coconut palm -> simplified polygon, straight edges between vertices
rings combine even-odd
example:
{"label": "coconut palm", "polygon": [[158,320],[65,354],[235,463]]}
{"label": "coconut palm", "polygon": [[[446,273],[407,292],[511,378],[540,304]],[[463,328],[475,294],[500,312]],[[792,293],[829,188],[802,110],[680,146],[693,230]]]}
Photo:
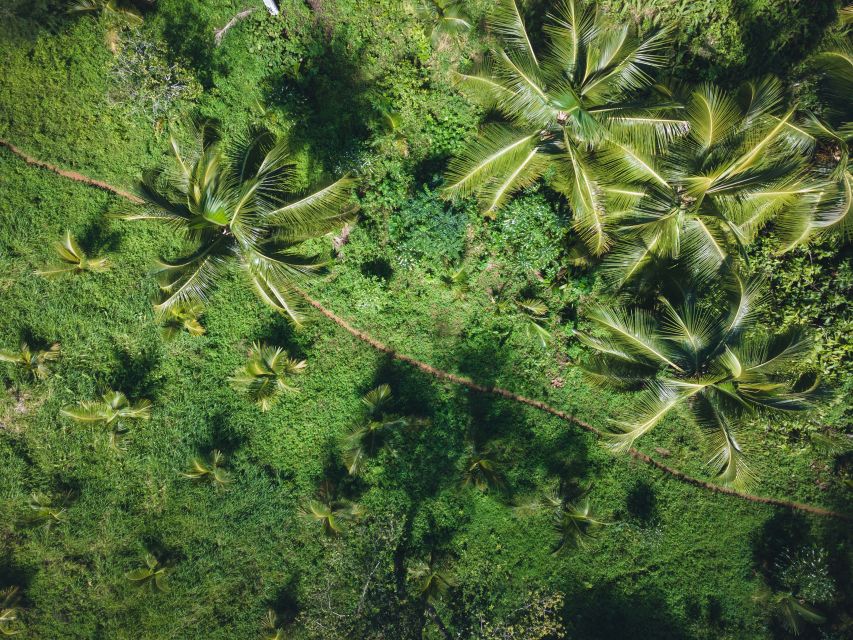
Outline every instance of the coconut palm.
{"label": "coconut palm", "polygon": [[321,486],[317,499],[309,501],[302,511],[305,517],[319,524],[327,536],[336,536],[345,532],[347,523],[359,520],[364,514],[362,507],[353,501],[337,496],[334,485],[329,481],[325,481]]}
{"label": "coconut palm", "polygon": [[268,609],[264,624],[264,640],[285,640],[285,631],[282,624],[281,624],[275,611],[271,609]]}
{"label": "coconut palm", "polygon": [[41,526],[47,529],[51,528],[54,524],[58,524],[62,522],[66,519],[65,514],[64,500],[60,497],[58,498],[47,495],[43,493],[35,492],[31,494],[28,504],[30,512],[25,519],[26,523],[31,526]]}
{"label": "coconut palm", "polygon": [[107,258],[89,258],[72,235],[70,231],[66,230],[62,240],[54,244],[55,252],[63,264],[52,267],[48,267],[36,271],[37,274],[47,277],[61,275],[69,273],[78,274],[85,272],[99,272],[110,268]]}
{"label": "coconut palm", "polygon": [[132,404],[123,392],[109,390],[102,394],[101,400],[95,401],[82,401],[72,407],[66,407],[61,410],[62,414],[81,424],[101,425],[110,429],[110,444],[116,448],[127,432],[126,421],[141,420],[146,420],[150,418],[150,401],[144,399]]}
{"label": "coconut palm", "polygon": [[[116,18],[125,21],[128,25],[136,26],[142,23],[143,19],[141,14],[133,2],[126,0],[71,0],[68,4],[67,13],[87,13],[104,15],[111,19]],[[152,1],[147,4],[153,4]]]}
{"label": "coconut palm", "polygon": [[20,606],[19,608],[20,597],[19,588],[15,586],[11,586],[4,589],[0,589],[0,635],[7,636],[16,635],[21,632],[19,621]]}
{"label": "coconut palm", "polygon": [[145,566],[129,571],[126,575],[127,579],[136,586],[140,588],[146,588],[152,591],[157,591],[164,592],[168,590],[166,582],[166,578],[168,570],[153,554],[147,553],[144,560]]}
{"label": "coconut palm", "polygon": [[26,342],[21,342],[18,351],[8,350],[0,350],[0,361],[12,363],[24,369],[28,374],[37,379],[45,379],[49,373],[48,364],[58,359],[60,352],[60,345],[56,342],[46,350],[32,350]]}
{"label": "coconut palm", "polygon": [[220,450],[213,450],[210,455],[208,460],[197,458],[193,459],[190,470],[182,475],[190,479],[201,481],[207,481],[211,483],[219,489],[225,488],[232,481],[229,473],[224,467],[225,457]]}
{"label": "coconut palm", "polygon": [[384,444],[386,435],[393,429],[407,426],[407,421],[395,415],[386,413],[385,410],[392,397],[390,386],[384,383],[366,393],[362,399],[362,403],[367,409],[367,415],[363,422],[352,430],[346,437],[344,443],[344,461],[348,471],[352,475],[357,475],[361,473],[367,458],[374,455]]}
{"label": "coconut palm", "polygon": [[295,393],[299,390],[290,384],[290,379],[303,373],[307,365],[305,360],[298,361],[289,357],[283,349],[255,341],[249,351],[247,363],[230,380],[235,389],[246,394],[248,398],[259,406],[262,411],[268,411],[279,397],[285,393]]}
{"label": "coconut palm", "polygon": [[812,144],[810,136],[793,123],[793,109],[780,113],[783,96],[781,83],[773,77],[746,84],[734,94],[707,84],[691,90],[684,100],[688,132],[674,139],[662,154],[631,157],[603,152],[601,161],[644,193],[628,212],[618,215],[622,240],[605,262],[603,273],[617,287],[636,278],[650,263],[675,261],[698,277],[707,278],[717,273],[721,266],[739,256],[763,226],[785,209],[793,209],[792,217],[802,216],[804,203],[820,197],[820,185],[802,176],[806,149]]}
{"label": "coconut palm", "polygon": [[654,309],[598,307],[586,315],[596,328],[594,333],[576,332],[581,341],[594,351],[584,369],[593,380],[623,389],[642,389],[641,393],[624,409],[609,440],[616,450],[627,450],[639,438],[650,431],[678,406],[687,406],[702,429],[713,453],[709,464],[715,467],[718,479],[726,484],[743,484],[750,478],[750,471],[737,436],[738,427],[743,418],[765,410],[800,411],[810,408],[818,395],[817,379],[809,376],[794,377],[792,367],[810,352],[810,342],[801,331],[794,329],[774,335],[756,331],[756,309],[763,297],[762,289],[756,281],[747,283],[733,275],[727,303],[722,309],[690,295],[680,304],[662,297]]}
{"label": "coconut palm", "polygon": [[819,78],[819,91],[824,102],[820,115],[808,112],[798,126],[815,141],[815,150],[813,165],[816,174],[824,183],[820,198],[807,200],[805,204],[810,215],[786,215],[780,225],[786,249],[805,243],[818,234],[832,233],[845,242],[853,236],[853,166],[850,155],[853,148],[853,119],[849,99],[853,91],[853,32],[847,31],[831,40],[826,47],[812,58],[809,67],[811,74]]}
{"label": "coconut palm", "polygon": [[205,329],[200,323],[199,318],[203,312],[203,308],[201,304],[197,302],[182,304],[178,304],[171,307],[165,312],[163,320],[162,331],[164,338],[169,339],[173,338],[182,331],[187,331],[190,335],[195,336],[204,335]]}
{"label": "coconut palm", "polygon": [[501,0],[488,22],[503,46],[494,48],[484,64],[475,72],[458,76],[463,91],[502,114],[508,124],[488,125],[448,167],[445,195],[456,198],[477,194],[485,213],[491,216],[513,193],[533,183],[547,172],[552,173],[551,184],[566,196],[573,210],[575,228],[596,256],[609,247],[607,207],[619,210],[637,198],[633,191],[622,188],[620,175],[607,176],[592,156],[608,146],[613,154],[622,154],[638,168],[642,164],[635,149],[650,150],[685,126],[682,120],[671,116],[671,106],[641,107],[637,102],[641,92],[653,84],[648,72],[665,64],[666,37],[662,31],[642,40],[629,25],[610,25],[596,3],[568,0],[558,2],[545,28],[549,46],[540,52],[534,48],[515,0]]}
{"label": "coconut palm", "polygon": [[324,235],[340,228],[351,217],[346,206],[352,181],[344,178],[306,196],[285,200],[296,188],[296,173],[285,143],[266,132],[249,136],[227,149],[215,139],[216,132],[208,125],[192,130],[193,146],[187,153],[172,139],[174,162],[169,170],[149,175],[142,184],[146,205],[121,217],[130,220],[159,220],[186,237],[193,249],[175,260],[159,262],[159,270],[162,298],[155,306],[156,311],[165,312],[175,305],[205,302],[214,286],[235,268],[254,289],[261,300],[297,323],[302,319],[293,288],[307,276],[317,273],[324,266],[319,257],[306,254],[302,249],[304,241]]}

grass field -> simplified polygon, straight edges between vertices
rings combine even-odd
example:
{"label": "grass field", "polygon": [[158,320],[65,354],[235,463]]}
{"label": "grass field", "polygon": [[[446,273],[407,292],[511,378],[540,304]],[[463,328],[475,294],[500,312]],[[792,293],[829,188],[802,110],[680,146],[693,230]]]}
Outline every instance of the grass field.
{"label": "grass field", "polygon": [[[158,287],[150,269],[157,257],[176,255],[182,244],[163,227],[115,219],[128,204],[118,197],[27,165],[0,148],[0,347],[62,345],[48,379],[36,382],[12,366],[0,365],[0,584],[21,587],[23,638],[262,638],[265,615],[272,608],[293,638],[441,638],[440,631],[405,579],[407,569],[431,558],[452,576],[451,596],[434,602],[434,613],[459,637],[476,637],[480,621],[506,621],[541,594],[562,594],[560,613],[569,638],[785,638],[753,598],[785,550],[826,548],[837,595],[827,606],[826,636],[809,626],[803,637],[841,638],[850,631],[850,523],[747,502],[687,485],[603,446],[593,435],[532,408],[437,380],[368,347],[314,312],[299,330],[262,304],[235,274],[217,288],[201,319],[206,333],[165,339],[150,305]],[[239,9],[227,2],[164,2],[141,29],[147,39],[165,41],[200,87],[198,96],[180,98],[166,119],[153,119],[117,98],[105,19],[54,17],[52,2],[14,15],[0,25],[0,135],[36,157],[128,189],[166,156],[169,124],[194,110],[219,117],[226,135],[257,119],[301,141],[297,154],[306,178],[357,166],[364,173],[361,219],[327,273],[308,284],[309,292],[331,310],[393,348],[445,370],[537,398],[604,429],[625,397],[589,385],[576,364],[586,355],[572,331],[584,322],[576,312],[603,295],[595,272],[569,267],[562,289],[546,287],[535,274],[551,277],[561,266],[567,215],[544,190],[531,189],[486,223],[473,206],[445,204],[436,194],[442,159],[476,126],[479,114],[452,91],[441,60],[419,61],[430,42],[396,3],[329,2],[317,27],[307,6],[288,6],[285,31],[261,10],[228,33],[209,70],[192,44]],[[751,492],[850,512],[849,459],[819,450],[807,435],[820,428],[849,431],[850,403],[842,392],[808,417],[751,423],[743,438],[757,472]],[[264,414],[228,383],[257,339],[280,346],[308,365],[298,387]],[[584,546],[552,555],[556,538],[549,514],[522,516],[512,506],[561,482],[589,487],[589,503],[603,524]],[[341,460],[344,436],[366,415],[360,397],[379,384],[391,385],[394,412],[408,419],[358,478],[348,476]],[[59,411],[111,388],[152,402],[151,420],[134,422],[119,448],[110,446],[107,430],[73,423]],[[638,447],[695,477],[709,478],[705,452],[686,411],[668,417]],[[338,495],[362,504],[366,514],[340,537],[327,537],[303,511],[329,480]],[[69,229],[88,253],[108,258],[109,270],[47,280],[35,271],[57,261],[52,245]],[[504,475],[502,487],[483,492],[460,483],[471,448],[496,450]],[[530,293],[546,300],[552,338],[545,347],[525,332],[526,318],[514,307],[494,303]],[[68,496],[64,519],[50,528],[23,526],[32,492]],[[222,450],[233,481],[223,490],[185,478],[193,459]],[[399,138],[346,102],[395,100],[409,148],[401,155]],[[843,301],[814,323],[832,354],[849,341],[849,303]],[[149,552],[168,567],[168,593],[136,590],[125,575],[143,564]],[[365,71],[356,86],[332,92],[335,57],[343,51],[362,59]],[[848,258],[842,253],[810,278],[836,274],[839,292],[850,291]],[[828,376],[835,391],[849,388],[849,360]],[[803,255],[782,260],[778,271],[795,279]],[[396,56],[382,34],[401,19]],[[298,58],[303,70],[290,78],[279,73]],[[463,285],[447,280],[461,266],[468,274]],[[341,101],[341,121],[331,123],[335,109],[327,100]],[[419,91],[429,96],[427,106],[411,104]],[[329,31],[329,47],[311,39]],[[768,323],[782,312],[768,308]],[[328,253],[330,238],[316,243]]]}

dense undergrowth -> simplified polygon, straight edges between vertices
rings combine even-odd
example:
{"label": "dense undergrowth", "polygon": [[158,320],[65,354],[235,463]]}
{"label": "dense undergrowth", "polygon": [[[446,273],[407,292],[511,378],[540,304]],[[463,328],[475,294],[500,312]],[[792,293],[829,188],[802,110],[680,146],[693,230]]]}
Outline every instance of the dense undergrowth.
{"label": "dense undergrowth", "polygon": [[[803,637],[841,638],[850,632],[850,544],[848,523],[805,516],[701,491],[607,450],[590,435],[525,406],[448,385],[386,358],[317,316],[297,330],[232,278],[218,288],[201,316],[205,335],[165,337],[152,312],[154,260],[183,248],[164,228],[127,223],[112,216],[127,206],[118,198],[27,166],[3,148],[0,158],[0,347],[61,345],[61,355],[44,381],[4,364],[0,413],[0,587],[19,586],[22,638],[264,638],[267,611],[291,638],[441,638],[440,622],[454,638],[561,638],[624,638],[757,638],[788,637],[755,596],[763,589],[809,591],[812,602],[829,620],[803,629]],[[215,119],[228,140],[254,123],[291,139],[303,184],[349,171],[359,174],[359,219],[325,276],[310,283],[310,292],[337,313],[394,348],[441,368],[537,397],[602,428],[625,399],[589,384],[576,366],[586,353],[572,332],[587,327],[581,311],[607,296],[595,269],[572,261],[571,212],[547,187],[531,187],[486,221],[471,202],[451,205],[439,197],[445,161],[473,135],[485,114],[453,88],[452,69],[485,50],[489,36],[480,28],[459,38],[430,38],[429,25],[407,3],[391,1],[282,2],[279,18],[258,9],[229,30],[217,47],[213,35],[244,5],[224,0],[159,0],[138,28],[109,16],[67,16],[58,1],[12,2],[0,7],[0,136],[40,158],[130,189],[168,154],[168,133],[191,116]],[[751,249],[750,269],[766,276],[773,294],[761,317],[774,326],[805,324],[815,333],[817,347],[802,368],[818,368],[835,394],[806,416],[754,420],[743,438],[756,470],[753,492],[850,511],[850,454],[837,451],[850,429],[850,253],[826,239],[780,257],[773,252],[772,231]],[[637,20],[642,28],[675,25],[674,81],[705,79],[725,84],[771,72],[786,78],[789,93],[814,102],[801,63],[835,25],[834,2],[638,2],[610,0],[600,3],[618,20]],[[255,340],[283,347],[308,366],[291,393],[264,414],[229,384]],[[549,512],[525,515],[513,506],[558,487],[588,487],[588,501],[602,525],[585,545],[552,554],[558,538]],[[392,413],[406,418],[358,478],[347,475],[342,458],[346,434],[366,416],[361,396],[379,384],[390,384]],[[74,423],[59,411],[111,388],[152,402],[151,420],[134,422],[118,447],[111,446],[108,429]],[[704,449],[687,412],[678,412],[640,442],[642,449],[697,477],[709,476]],[[69,229],[89,255],[107,256],[109,270],[53,280],[35,273],[56,260],[52,245]],[[365,514],[331,538],[304,511],[324,491],[362,506]],[[185,478],[194,458],[202,458],[221,450],[232,481],[223,488]],[[473,455],[486,451],[499,466],[502,483],[484,492],[462,482]],[[138,590],[125,576],[143,565],[148,552],[167,567],[168,592]],[[27,524],[33,492],[64,500],[63,517],[51,526]],[[449,596],[424,600],[413,578],[425,564],[448,579]],[[472,24],[482,25],[489,1],[464,3]],[[791,561],[815,548],[823,561]],[[533,18],[546,10],[532,2]]]}

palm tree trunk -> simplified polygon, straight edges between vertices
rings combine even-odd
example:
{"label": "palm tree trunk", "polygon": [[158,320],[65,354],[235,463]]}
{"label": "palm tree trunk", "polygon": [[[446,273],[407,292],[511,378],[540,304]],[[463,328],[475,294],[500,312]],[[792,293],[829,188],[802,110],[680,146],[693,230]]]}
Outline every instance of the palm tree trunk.
{"label": "palm tree trunk", "polygon": [[[393,348],[357,329],[302,291],[296,290],[306,301],[319,312],[359,340],[394,359],[408,364],[432,376],[470,389],[476,392],[495,395],[532,407],[568,422],[601,437],[603,432],[573,415],[555,408],[542,401],[529,398],[497,386],[485,386],[466,378],[431,366],[410,356],[396,352]],[[629,452],[632,458],[650,465],[684,483],[710,491],[735,497],[754,503],[785,508],[821,516],[853,521],[853,515],[798,502],[749,494],[692,477],[677,469],[668,466],[632,447]],[[45,169],[72,180],[110,192],[136,204],[143,202],[139,197],[105,182],[74,172],[65,170],[30,156],[6,140],[0,138],[0,146],[5,147],[29,165]]]}

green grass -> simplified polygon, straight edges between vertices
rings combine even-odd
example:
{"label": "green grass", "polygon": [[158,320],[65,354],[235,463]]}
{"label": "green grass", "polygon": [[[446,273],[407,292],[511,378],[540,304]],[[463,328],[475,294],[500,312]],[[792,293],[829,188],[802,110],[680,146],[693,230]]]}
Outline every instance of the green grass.
{"label": "green grass", "polygon": [[[530,588],[565,594],[564,618],[571,638],[669,638],[771,638],[778,632],[751,601],[767,563],[786,545],[820,544],[830,550],[838,587],[844,588],[850,541],[842,523],[796,515],[689,487],[625,457],[612,455],[588,433],[533,409],[442,383],[376,352],[317,315],[299,332],[261,305],[235,276],[217,290],[202,319],[207,334],[164,341],[149,304],[157,286],[150,270],[153,260],[180,248],[164,228],[110,218],[123,204],[120,199],[34,168],[0,149],[0,347],[61,342],[62,356],[46,382],[33,383],[5,364],[0,371],[7,386],[0,403],[0,583],[23,587],[25,638],[256,638],[268,607],[294,623],[294,638],[415,638],[423,626],[422,608],[401,583],[406,567],[434,553],[454,574],[454,596],[436,607],[446,623],[466,634],[478,615],[498,621],[520,606]],[[602,428],[624,399],[588,386],[575,364],[582,352],[570,333],[577,320],[569,313],[557,324],[557,310],[574,310],[599,295],[594,276],[572,269],[563,292],[548,291],[530,271],[554,272],[561,248],[561,212],[540,193],[526,194],[489,226],[470,208],[448,209],[420,185],[431,180],[451,143],[438,139],[434,153],[414,145],[404,161],[395,146],[370,145],[384,135],[349,124],[333,135],[361,134],[350,141],[376,189],[362,196],[365,216],[327,276],[309,288],[325,305],[398,350],[445,369],[542,399]],[[109,101],[104,26],[93,20],[60,21],[50,30],[27,22],[28,32],[0,41],[0,51],[13,71],[0,81],[0,134],[39,157],[127,187],[162,157],[167,139],[152,123]],[[754,492],[850,510],[849,492],[831,471],[832,458],[759,420],[743,438],[760,471]],[[411,49],[383,50],[381,28],[399,17],[396,4],[371,14],[370,3],[330,4],[331,25],[337,12],[355,11],[354,43],[385,92],[413,105],[420,90],[438,105],[457,104],[440,69],[423,69]],[[511,504],[555,484],[560,477],[591,485],[590,502],[607,525],[583,548],[552,556],[554,537],[549,516],[515,516]],[[394,435],[360,480],[347,479],[340,460],[341,438],[364,416],[359,397],[379,383],[391,384],[398,413],[421,419]],[[263,414],[227,383],[258,338],[309,361],[300,389]],[[72,423],[58,411],[109,386],[153,402],[152,420],[133,424],[123,453],[108,448],[105,432]],[[339,539],[327,539],[300,511],[326,478],[336,479],[339,492],[366,505],[368,516]],[[667,464],[707,478],[696,429],[683,415],[675,415],[642,441],[643,450],[668,449]],[[471,434],[502,449],[507,486],[487,494],[460,488],[461,469]],[[47,280],[33,272],[53,260],[51,243],[69,228],[91,253],[110,257],[108,272]],[[491,298],[502,282],[510,299],[531,291],[547,300],[555,342],[545,350],[525,337],[517,311],[499,311]],[[225,128],[236,129],[253,114],[255,95],[239,91],[239,79],[212,74],[200,108],[234,118]],[[70,492],[66,521],[47,531],[20,526],[30,492]],[[183,478],[192,459],[215,448],[223,450],[234,481],[225,492]],[[141,564],[148,550],[170,566],[168,594],[134,590],[124,575]],[[305,126],[292,107],[323,79],[285,81],[294,95],[267,112],[282,132]],[[463,262],[445,264],[446,253],[424,251],[458,228],[453,219],[467,224]],[[269,39],[267,19],[260,15],[233,32],[235,46],[250,38]],[[462,110],[455,121],[428,125],[454,141],[470,128],[472,112]],[[463,263],[471,273],[466,291],[455,290],[441,278]],[[410,47],[424,39],[409,17],[399,41]],[[432,136],[410,105],[410,136]],[[177,5],[164,1],[164,14],[149,25],[155,38]],[[844,412],[837,409],[821,414],[825,424],[844,429]],[[196,3],[206,20],[218,25],[230,12],[210,13],[208,3]],[[225,52],[269,81],[247,53]],[[323,140],[310,140],[304,146],[324,159]],[[832,620],[843,627],[844,592]],[[401,87],[388,74],[393,62],[401,67]],[[543,232],[535,223],[546,215],[553,220]],[[842,325],[844,309],[823,330]],[[429,227],[440,211],[449,221]],[[424,637],[440,637],[428,623]]]}

